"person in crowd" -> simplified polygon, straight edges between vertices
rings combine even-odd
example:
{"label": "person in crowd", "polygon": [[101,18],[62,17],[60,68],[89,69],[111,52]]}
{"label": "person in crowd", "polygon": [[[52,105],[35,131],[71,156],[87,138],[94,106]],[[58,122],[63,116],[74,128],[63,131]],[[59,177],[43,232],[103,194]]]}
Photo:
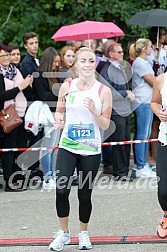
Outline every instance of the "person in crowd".
{"label": "person in crowd", "polygon": [[[23,35],[23,43],[26,50],[26,54],[21,63],[20,70],[23,76],[24,77],[29,74],[31,75],[38,70],[39,64],[40,66],[39,58],[37,57],[38,47],[38,39],[37,34],[33,32],[30,32]],[[36,176],[38,176],[42,179],[43,179],[43,175],[41,170],[39,168],[40,164],[39,159],[40,151],[33,151],[29,152],[25,152],[27,153],[27,158],[26,164],[27,162],[28,169],[31,173],[30,175],[30,179]],[[41,139],[43,135],[43,131],[41,129],[36,136],[31,132],[26,132],[27,142],[27,147],[30,147],[35,145]],[[29,87],[24,90],[24,94],[26,97],[28,102],[28,106],[35,100],[34,95],[33,88]],[[34,163],[31,165],[29,164],[29,160],[34,160]]]}
{"label": "person in crowd", "polygon": [[80,49],[82,42],[80,41],[73,41],[72,46],[75,53]]}
{"label": "person in crowd", "polygon": [[[88,225],[90,218],[92,207],[91,198],[92,188],[89,183],[88,179],[84,179],[90,175],[92,183],[98,171],[100,162],[101,144],[101,139],[100,128],[106,130],[110,124],[112,98],[110,89],[96,80],[95,76],[96,58],[94,52],[88,48],[84,47],[79,49],[75,55],[75,64],[78,71],[79,77],[70,82],[64,82],[60,89],[57,107],[55,115],[55,128],[63,128],[63,130],[59,145],[56,167],[56,207],[60,228],[53,240],[49,245],[49,249],[53,251],[59,251],[63,250],[64,245],[70,243],[70,232],[68,226],[69,212],[70,208],[69,203],[70,183],[76,164],[80,174],[80,185],[78,188],[79,210],[80,230],[78,235],[79,239],[79,250],[87,250],[92,248],[88,233]],[[65,108],[66,110],[66,116],[64,120],[64,117]],[[62,178],[65,178],[63,183]],[[81,183],[85,180],[84,184]]]}
{"label": "person in crowd", "polygon": [[159,27],[159,38],[157,42],[157,39],[158,27],[151,27],[149,31],[149,38],[152,43],[152,49],[151,56],[150,54],[147,58],[148,60],[151,64],[155,73],[155,76],[157,76],[162,73],[164,73],[167,66],[167,55],[165,50],[163,47],[163,43],[165,42],[166,34],[166,33],[163,27]]}
{"label": "person in crowd", "polygon": [[[106,146],[102,146],[102,156],[103,170],[103,174],[113,174],[112,157],[112,146],[110,145]],[[108,49],[110,45],[110,44],[114,42],[114,40],[107,40],[103,45],[103,49],[104,53],[101,59],[96,67],[96,73],[98,76],[100,72],[103,67],[108,60],[107,53]],[[107,142],[108,139],[104,141]],[[98,77],[99,79],[101,78],[99,77]]]}
{"label": "person in crowd", "polygon": [[151,107],[156,116],[160,119],[160,123],[158,139],[157,157],[156,162],[156,168],[158,183],[158,200],[160,205],[163,212],[163,217],[161,221],[158,226],[157,233],[159,237],[163,239],[167,237],[167,182],[166,184],[167,178],[167,171],[166,167],[167,159],[167,95],[166,97],[167,89],[167,73],[162,73],[164,74],[159,75],[154,82],[153,92],[152,97],[151,103]]}
{"label": "person in crowd", "polygon": [[24,34],[23,39],[23,43],[25,48],[27,52],[21,63],[21,72],[24,78],[26,75],[31,74],[37,70],[40,64],[39,59],[37,56],[38,50],[38,39],[37,34],[33,32],[29,32],[29,33]]}
{"label": "person in crowd", "polygon": [[105,64],[105,62],[109,61],[108,60],[107,53],[108,48],[111,43],[116,42],[112,39],[106,39],[108,40],[104,42],[103,47],[103,55],[98,63],[96,67],[96,71],[99,73],[100,73],[102,69]]}
{"label": "person in crowd", "polygon": [[82,42],[82,46],[85,47],[91,48],[94,52],[95,52],[97,44],[96,45],[96,40],[92,39],[86,39],[88,40],[83,40]]}
{"label": "person in crowd", "polygon": [[[32,80],[33,82],[32,76],[28,75],[24,80],[20,72],[14,65],[10,64],[11,60],[10,57],[10,50],[6,44],[0,44],[0,110],[1,110],[7,107],[11,104],[15,104],[15,107],[20,117],[24,120],[24,115],[26,110],[27,102],[25,97],[22,91],[30,85],[32,85]],[[21,187],[17,184],[17,180],[18,176],[13,177],[12,181],[10,181],[11,175],[15,172],[21,171],[20,167],[16,164],[16,159],[18,156],[18,152],[9,151],[7,152],[2,152],[1,155],[2,166],[3,170],[3,174],[5,182],[5,191],[12,192],[16,191],[21,190]],[[2,127],[0,127],[0,142],[1,148],[14,148],[25,147],[24,134],[24,124],[22,124],[16,128],[9,133],[8,134],[3,132]],[[21,176],[22,180],[25,177]]]}
{"label": "person in crowd", "polygon": [[101,57],[103,57],[103,46],[104,44],[102,39],[98,39],[100,40],[96,40],[96,47],[95,52],[96,56]]}
{"label": "person in crowd", "polygon": [[[35,96],[35,100],[42,101],[48,105],[52,114],[52,115],[54,119],[54,113],[56,109],[56,102],[58,99],[58,93],[54,95],[54,90],[55,90],[54,86],[56,85],[56,73],[58,70],[58,64],[59,56],[56,50],[52,47],[48,47],[43,53],[42,57],[41,58],[40,64],[38,72],[39,72],[39,77],[34,79],[33,84],[33,88]],[[55,182],[54,178],[55,166],[55,152],[54,150],[51,150],[47,151],[42,151],[42,157],[41,162],[44,175],[43,189],[55,189]],[[53,129],[53,125],[49,125],[51,126],[47,129],[50,131],[46,133],[42,140],[42,144],[40,144],[44,147],[55,147],[58,145],[59,135],[59,130],[57,130]]]}
{"label": "person in crowd", "polygon": [[[166,33],[164,29],[165,28],[160,27],[159,30],[159,37],[157,42],[157,38],[158,28],[156,27],[151,27],[151,28],[149,31],[149,39],[151,40],[152,44],[152,52],[150,56],[148,56],[148,59],[152,66],[155,74],[156,76],[164,72],[165,72],[167,65],[167,54],[164,48],[163,49],[163,44],[165,41]],[[148,155],[147,157],[149,165],[153,168],[155,168],[156,159],[157,151],[157,142],[151,142],[150,144],[149,142]],[[153,115],[153,119],[151,133],[150,138],[153,139],[157,139],[158,135],[160,121],[158,117],[154,114]]]}
{"label": "person in crowd", "polygon": [[70,81],[70,79],[75,77],[75,73],[74,60],[74,54],[75,54],[72,46],[64,46],[60,51],[60,64],[59,71],[61,74],[61,78],[58,79],[59,82],[62,83],[66,80],[69,79]]}
{"label": "person in crowd", "polygon": [[11,64],[13,64],[19,69],[20,67],[19,66],[21,59],[20,49],[18,45],[14,44],[10,44],[8,45],[9,47],[10,52]]}
{"label": "person in crowd", "polygon": [[[132,86],[135,97],[134,111],[135,113],[135,137],[134,135],[135,140],[142,140],[149,139],[151,131],[152,120],[153,118],[153,114],[151,110],[150,105],[152,93],[152,89],[155,78],[154,76],[154,72],[150,63],[148,62],[147,57],[151,54],[152,50],[152,44],[149,39],[141,38],[136,41],[136,43],[132,44],[130,48],[130,53],[135,59],[132,65],[132,73],[133,71],[132,80]],[[136,171],[136,177],[141,177],[146,178],[155,177],[156,173],[150,169],[150,168],[147,164],[148,142],[145,143],[135,144],[134,148]]]}
{"label": "person in crowd", "polygon": [[97,66],[99,62],[100,62],[102,58],[104,53],[103,46],[104,45],[102,39],[100,40],[96,40],[96,47],[95,51],[96,59],[96,66]]}
{"label": "person in crowd", "polygon": [[132,65],[134,60],[133,55],[131,55],[131,49],[130,49],[132,44],[136,43],[134,42],[136,41],[132,42],[129,42],[127,47],[128,55],[127,62],[131,65]]}
{"label": "person in crowd", "polygon": [[60,65],[60,56],[61,55],[57,54],[55,60],[55,62],[57,69],[58,72]]}
{"label": "person in crowd", "polygon": [[[123,59],[124,53],[121,45],[117,43],[113,42],[108,46],[107,54],[108,60],[103,67],[100,73],[100,78],[103,77],[101,82],[106,83],[110,87],[112,91],[113,101],[113,107],[111,119],[115,124],[116,128],[115,132],[111,135],[110,135],[106,141],[109,142],[113,141],[113,142],[130,140],[130,121],[131,107],[131,103],[134,99],[134,94],[128,88],[129,73],[131,77],[131,70],[127,68],[124,69]],[[112,147],[112,153],[113,175],[115,180],[121,180],[127,181],[132,179],[128,174],[129,170],[130,152],[130,145],[117,145]]]}
{"label": "person in crowd", "polygon": [[[163,47],[166,51],[167,54],[167,33],[165,39],[165,40],[163,44]],[[165,69],[166,70],[167,72],[167,69]]]}
{"label": "person in crowd", "polygon": [[83,40],[82,42],[82,46],[85,47],[91,48],[95,53],[96,55],[96,68],[97,66],[101,60],[103,55],[102,49],[103,45],[103,44],[102,40],[99,40],[90,39],[86,40]]}

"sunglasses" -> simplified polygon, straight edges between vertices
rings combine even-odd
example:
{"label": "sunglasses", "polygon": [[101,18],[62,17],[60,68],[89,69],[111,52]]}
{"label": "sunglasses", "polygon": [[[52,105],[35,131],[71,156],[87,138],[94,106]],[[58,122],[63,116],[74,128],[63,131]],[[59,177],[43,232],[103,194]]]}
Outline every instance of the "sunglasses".
{"label": "sunglasses", "polygon": [[111,51],[115,53],[122,54],[120,53],[124,54],[124,51]]}

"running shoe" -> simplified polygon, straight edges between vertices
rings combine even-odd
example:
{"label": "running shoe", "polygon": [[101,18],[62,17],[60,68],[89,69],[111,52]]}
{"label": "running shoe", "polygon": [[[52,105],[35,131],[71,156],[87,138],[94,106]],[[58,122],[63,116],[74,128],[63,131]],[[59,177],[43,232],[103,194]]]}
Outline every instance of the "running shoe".
{"label": "running shoe", "polygon": [[167,218],[165,217],[163,217],[159,225],[158,224],[157,234],[159,237],[163,239],[167,237]]}
{"label": "running shoe", "polygon": [[49,248],[52,251],[62,251],[64,247],[64,245],[66,245],[70,243],[70,235],[69,231],[68,233],[66,233],[62,230],[59,230],[53,237],[53,241],[50,243]]}
{"label": "running shoe", "polygon": [[92,249],[92,245],[90,241],[89,236],[87,231],[82,231],[78,234],[79,242],[79,250],[87,250]]}

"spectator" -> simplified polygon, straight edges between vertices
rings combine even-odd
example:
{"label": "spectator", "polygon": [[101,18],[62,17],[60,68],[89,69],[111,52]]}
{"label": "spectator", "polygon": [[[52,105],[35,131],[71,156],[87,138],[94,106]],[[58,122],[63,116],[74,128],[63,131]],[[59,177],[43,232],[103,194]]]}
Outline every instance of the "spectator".
{"label": "spectator", "polygon": [[[152,50],[152,44],[149,39],[141,38],[136,41],[136,43],[131,45],[130,50],[131,54],[135,59],[132,65],[133,74],[132,77],[132,85],[133,91],[135,95],[135,105],[134,109],[136,122],[135,123],[135,140],[141,140],[147,139],[150,137],[153,115],[150,106],[151,99],[152,93],[152,87],[155,79],[154,74],[152,67],[148,61],[147,62],[147,57],[151,54]],[[136,177],[140,177],[147,178],[154,177],[157,175],[150,168],[147,164],[148,143],[134,144],[134,150],[136,166]]]}
{"label": "spectator", "polygon": [[80,49],[82,42],[80,41],[73,41],[73,42],[72,46],[75,53]]}
{"label": "spectator", "polygon": [[9,44],[10,56],[11,60],[11,64],[13,64],[19,69],[20,67],[19,66],[21,58],[19,46],[14,44]]}
{"label": "spectator", "polygon": [[[102,146],[102,155],[103,169],[103,173],[106,174],[113,174],[112,157],[112,146],[110,145],[108,146]],[[107,56],[107,52],[110,45],[110,44],[114,42],[113,40],[108,40],[104,43],[103,48],[104,54],[98,64],[96,68],[96,70],[98,73],[99,74],[105,64],[108,60]],[[104,141],[106,142],[109,140],[107,139]],[[98,77],[99,79],[101,78],[99,77]]]}
{"label": "spectator", "polygon": [[107,53],[108,48],[111,43],[116,42],[114,40],[110,39],[108,39],[103,45],[103,51],[104,53],[102,57],[98,63],[96,67],[96,71],[99,73],[100,73],[102,69],[105,64],[105,62],[109,61],[108,60]]}
{"label": "spectator", "polygon": [[130,65],[132,65],[134,60],[133,55],[131,55],[131,49],[130,49],[132,44],[136,43],[135,42],[134,40],[134,42],[130,42],[129,41],[127,50],[128,52],[128,56],[127,63],[128,61]]}
{"label": "spectator", "polygon": [[60,51],[60,66],[59,71],[61,74],[61,78],[58,79],[58,82],[62,83],[66,80],[71,80],[69,79],[74,78],[76,73],[75,74],[74,59],[74,51],[72,46],[64,46]]}
{"label": "spectator", "polygon": [[83,40],[82,42],[82,46],[85,47],[91,48],[94,52],[95,52],[97,44],[96,45],[96,40],[90,39],[86,40]]}
{"label": "spectator", "polygon": [[32,32],[28,33],[27,33],[23,36],[23,40],[24,46],[27,52],[25,57],[23,59],[21,63],[21,72],[23,76],[24,77],[28,75],[28,74],[32,74],[34,71],[35,73],[38,68],[40,63],[39,64],[39,59],[37,58],[38,46],[38,39],[36,33]]}
{"label": "spectator", "polygon": [[[26,108],[27,102],[25,97],[22,91],[28,86],[32,84],[32,76],[27,76],[25,80],[23,78],[20,72],[14,65],[10,64],[10,51],[7,45],[1,44],[0,47],[0,110],[1,110],[7,107],[11,104],[15,104],[15,107],[20,117],[24,120],[24,116]],[[1,155],[2,166],[3,170],[3,174],[5,182],[5,191],[12,192],[17,191],[21,189],[17,183],[17,176],[14,177],[12,181],[10,181],[11,175],[15,172],[21,171],[20,167],[16,164],[16,160],[18,156],[18,152],[9,151],[7,152],[2,152]],[[24,145],[20,146],[24,141],[23,124],[22,124],[7,134],[3,132],[2,128],[0,126],[0,136],[1,148],[13,148],[24,147]],[[21,176],[22,180],[25,176]],[[15,188],[12,187],[15,186]]]}
{"label": "spectator", "polygon": [[103,58],[103,42],[101,38],[100,40],[96,40],[96,44],[95,55],[101,58],[102,56]]}
{"label": "spectator", "polygon": [[[38,70],[39,64],[39,59],[37,58],[38,46],[38,41],[37,34],[33,32],[29,32],[29,33],[24,34],[23,39],[24,46],[27,52],[21,63],[21,67],[20,68],[22,74],[24,78],[27,74],[32,74]],[[43,175],[39,168],[40,165],[39,160],[40,151],[32,151],[30,152],[26,152],[27,158],[27,162],[26,162],[29,168],[27,169],[31,171],[30,178],[30,179],[36,176],[42,177],[40,178],[43,179]],[[28,139],[27,143],[28,147],[30,147],[36,144],[41,139],[43,135],[43,131],[41,129],[36,136],[32,135],[34,134],[30,132],[27,133],[27,139]],[[24,90],[24,94],[26,97],[29,103],[30,103],[35,100],[33,90],[30,86],[28,88]],[[31,165],[28,163],[32,160],[35,162]]]}
{"label": "spectator", "polygon": [[[39,77],[34,79],[33,86],[35,96],[35,100],[43,101],[46,105],[47,103],[54,118],[54,114],[56,107],[56,101],[58,100],[58,96],[52,92],[55,90],[54,85],[56,85],[56,78],[55,76],[58,69],[57,63],[58,58],[58,54],[56,50],[52,47],[48,47],[43,53],[40,64],[39,69]],[[54,149],[49,151],[42,151],[42,157],[41,162],[44,175],[43,189],[55,189],[55,182],[54,177],[55,167],[54,156],[55,158],[55,153]],[[42,140],[42,146],[45,147],[55,147],[58,145],[59,135],[59,130],[54,130],[52,126],[54,125],[51,125]]]}
{"label": "spectator", "polygon": [[[166,55],[167,53],[167,33],[166,36],[165,40],[163,44],[163,47],[166,51]],[[164,70],[167,71],[167,68]]]}
{"label": "spectator", "polygon": [[[111,120],[115,123],[116,129],[114,133],[108,137],[107,142],[114,141],[113,142],[130,140],[130,121],[131,107],[131,103],[134,99],[134,94],[128,89],[128,85],[129,77],[127,76],[128,70],[131,77],[131,69],[125,68],[124,70],[123,57],[124,53],[121,45],[113,42],[108,46],[107,54],[108,60],[103,67],[100,73],[100,78],[102,75],[103,79],[100,81],[111,87],[113,99],[113,108],[112,113]],[[113,173],[115,180],[124,180],[133,179],[128,177],[130,156],[130,145],[117,145],[112,147],[112,155]]]}
{"label": "spectator", "polygon": [[158,27],[151,27],[149,31],[149,38],[152,43],[152,50],[151,55],[148,56],[148,60],[151,64],[155,73],[155,77],[156,76],[160,74],[165,72],[165,68],[167,67],[167,55],[165,49],[163,48],[163,44],[165,41],[166,36],[166,32],[165,32],[164,28],[160,27],[159,30],[159,38],[157,42],[157,37]]}

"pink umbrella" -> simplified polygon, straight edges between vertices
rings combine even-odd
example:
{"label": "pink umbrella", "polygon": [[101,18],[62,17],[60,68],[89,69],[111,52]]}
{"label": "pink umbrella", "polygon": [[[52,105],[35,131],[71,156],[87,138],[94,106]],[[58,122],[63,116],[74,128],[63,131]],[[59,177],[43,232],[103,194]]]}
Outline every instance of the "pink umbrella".
{"label": "pink umbrella", "polygon": [[58,41],[78,40],[95,39],[109,38],[112,37],[122,36],[125,34],[124,33],[118,26],[111,22],[107,22],[89,21],[88,20],[86,21],[70,25],[64,26],[61,27],[52,37],[53,40]]}

